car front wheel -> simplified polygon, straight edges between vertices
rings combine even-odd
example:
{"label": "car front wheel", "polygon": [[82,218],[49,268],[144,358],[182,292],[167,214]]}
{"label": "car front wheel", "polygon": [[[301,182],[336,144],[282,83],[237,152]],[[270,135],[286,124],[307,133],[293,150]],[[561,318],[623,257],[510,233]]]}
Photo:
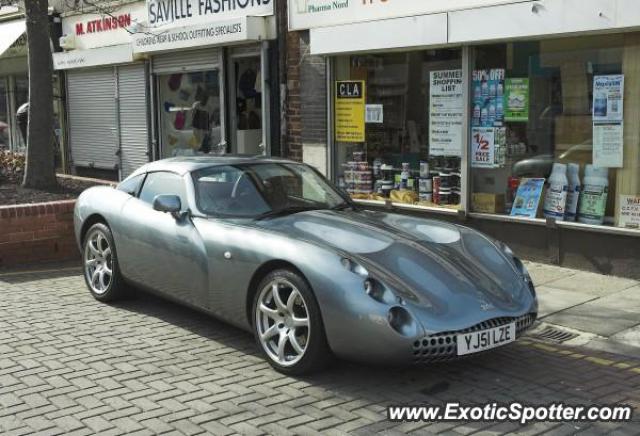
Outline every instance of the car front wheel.
{"label": "car front wheel", "polygon": [[107,225],[103,223],[95,223],[87,232],[83,241],[83,265],[85,281],[93,297],[100,301],[106,302],[116,300],[124,295],[125,289],[125,284],[120,275],[119,270],[115,246],[111,231]]}
{"label": "car front wheel", "polygon": [[261,281],[253,303],[254,325],[254,332],[256,340],[269,363],[277,370],[286,374],[301,374],[316,371],[324,367],[330,359],[331,354],[327,343],[319,307],[309,286],[298,274],[288,270],[278,270],[269,274]]}

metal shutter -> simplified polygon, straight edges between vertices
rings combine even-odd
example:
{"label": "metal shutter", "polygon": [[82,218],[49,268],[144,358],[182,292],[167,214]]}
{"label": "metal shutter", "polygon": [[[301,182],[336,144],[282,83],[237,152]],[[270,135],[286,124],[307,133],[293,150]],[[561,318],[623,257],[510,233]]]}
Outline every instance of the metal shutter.
{"label": "metal shutter", "polygon": [[261,48],[259,44],[254,44],[250,45],[237,47],[232,47],[229,52],[231,57],[243,57],[260,56],[261,52]]}
{"label": "metal shutter", "polygon": [[218,68],[220,64],[220,48],[208,48],[188,51],[181,51],[158,55],[153,57],[153,73],[166,73],[209,70]]}
{"label": "metal shutter", "polygon": [[108,68],[68,70],[67,75],[67,95],[69,138],[72,160],[75,166],[91,166],[104,169],[114,169],[119,160],[117,154],[118,147],[115,92],[116,92],[113,66]]}
{"label": "metal shutter", "polygon": [[144,63],[135,65],[121,66],[117,68],[119,103],[119,118],[121,153],[121,177],[125,178],[136,169],[149,161],[148,150],[149,145],[148,110],[146,71]]}

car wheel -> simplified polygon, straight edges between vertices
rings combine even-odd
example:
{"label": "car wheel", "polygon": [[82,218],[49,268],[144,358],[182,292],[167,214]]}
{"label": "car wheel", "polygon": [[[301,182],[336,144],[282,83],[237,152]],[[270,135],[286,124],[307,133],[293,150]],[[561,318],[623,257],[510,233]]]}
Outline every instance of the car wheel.
{"label": "car wheel", "polygon": [[102,223],[95,223],[87,232],[83,241],[83,264],[85,281],[93,297],[102,302],[114,301],[122,297],[125,292],[125,284],[119,272],[115,246],[111,231],[108,226]]}
{"label": "car wheel", "polygon": [[318,304],[309,286],[303,278],[290,270],[278,270],[269,274],[261,281],[253,303],[254,331],[257,343],[270,364],[277,370],[286,374],[301,374],[316,371],[322,368],[329,362],[331,353],[328,347]]}

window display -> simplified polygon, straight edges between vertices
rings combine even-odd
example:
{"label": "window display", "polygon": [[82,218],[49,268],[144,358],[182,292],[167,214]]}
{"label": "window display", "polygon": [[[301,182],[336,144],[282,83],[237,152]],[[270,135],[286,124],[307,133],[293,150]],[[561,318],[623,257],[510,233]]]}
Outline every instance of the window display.
{"label": "window display", "polygon": [[388,200],[398,203],[458,208],[461,202],[461,165],[462,151],[466,142],[463,137],[463,122],[465,107],[463,74],[461,68],[461,49],[445,49],[401,53],[356,55],[337,58],[333,91],[334,105],[334,138],[336,145],[336,167],[337,183],[355,199]]}
{"label": "window display", "polygon": [[11,133],[9,125],[9,108],[7,87],[6,78],[0,77],[0,150],[10,148],[10,143]]}
{"label": "window display", "polygon": [[190,154],[197,152],[225,152],[218,149],[221,142],[220,93],[218,70],[170,74],[158,76],[160,111],[160,124],[162,153],[163,157]]}
{"label": "window display", "polygon": [[640,103],[640,67],[637,60],[640,55],[640,41],[636,34],[613,35],[498,44],[476,48],[471,87],[471,120],[470,161],[472,180],[471,211],[535,218],[553,218],[559,221],[577,221],[585,224],[626,226],[628,221],[620,218],[629,197],[638,198],[640,188],[638,173],[640,169],[640,128],[628,111]]}

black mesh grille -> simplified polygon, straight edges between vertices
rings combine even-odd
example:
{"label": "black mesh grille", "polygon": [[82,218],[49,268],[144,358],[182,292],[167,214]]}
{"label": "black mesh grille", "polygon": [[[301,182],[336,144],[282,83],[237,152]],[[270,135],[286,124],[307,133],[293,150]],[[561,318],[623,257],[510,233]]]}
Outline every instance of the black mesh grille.
{"label": "black mesh grille", "polygon": [[457,353],[457,335],[467,333],[489,329],[516,322],[516,337],[519,337],[525,331],[532,326],[536,318],[537,314],[532,313],[517,317],[505,317],[490,319],[463,330],[443,332],[428,336],[414,342],[413,347],[414,363],[420,363],[433,362],[450,360],[458,358]]}

